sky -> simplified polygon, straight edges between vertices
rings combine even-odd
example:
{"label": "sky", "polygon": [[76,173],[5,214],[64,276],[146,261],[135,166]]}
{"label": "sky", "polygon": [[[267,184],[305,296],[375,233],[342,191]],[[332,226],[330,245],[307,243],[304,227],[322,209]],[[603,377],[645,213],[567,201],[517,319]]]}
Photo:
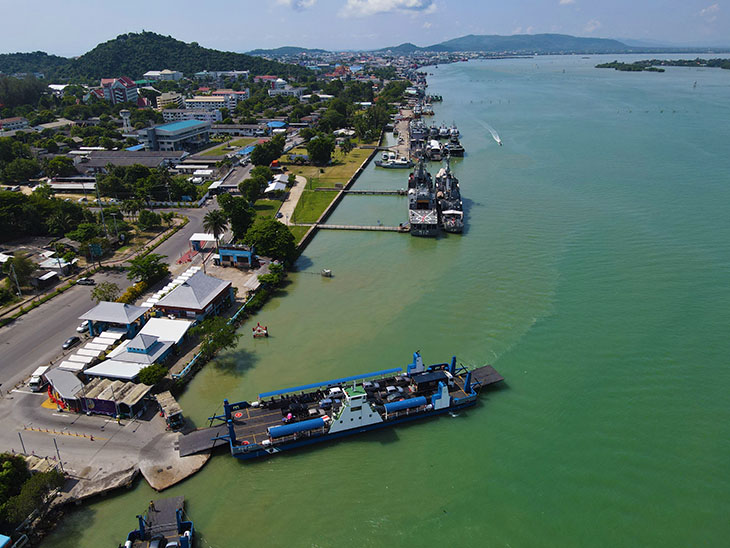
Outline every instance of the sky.
{"label": "sky", "polygon": [[333,50],[376,49],[408,42],[423,46],[470,34],[519,34],[558,33],[582,36],[656,41],[672,45],[730,45],[730,0],[350,0],[177,0],[173,3],[135,0],[116,2],[93,0],[0,0],[0,18],[4,22],[0,40],[0,53],[38,51],[67,56],[81,55],[96,45],[126,32],[153,31],[207,47],[238,52],[289,45]]}

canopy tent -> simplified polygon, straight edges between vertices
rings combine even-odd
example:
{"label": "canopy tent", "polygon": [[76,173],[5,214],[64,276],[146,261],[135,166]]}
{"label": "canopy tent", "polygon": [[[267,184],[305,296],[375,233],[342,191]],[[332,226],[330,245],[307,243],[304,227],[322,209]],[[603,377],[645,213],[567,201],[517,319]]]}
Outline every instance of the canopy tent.
{"label": "canopy tent", "polygon": [[98,357],[101,353],[103,351],[99,350],[95,350],[83,348],[78,350],[76,354],[79,355],[84,356],[88,356],[94,358]]}
{"label": "canopy tent", "polygon": [[85,364],[90,364],[95,358],[95,356],[91,356],[75,354],[74,355],[68,356],[67,359],[69,361]]}
{"label": "canopy tent", "polygon": [[132,380],[137,377],[141,369],[148,364],[111,360],[106,360],[95,366],[85,371],[86,376],[92,376],[128,380]]}
{"label": "canopy tent", "polygon": [[71,361],[62,361],[57,368],[76,373],[83,371],[85,364],[83,363]]}
{"label": "canopy tent", "polygon": [[83,348],[84,349],[92,350],[93,351],[102,352],[106,350],[111,345],[102,344],[98,344],[91,342],[86,344]]}

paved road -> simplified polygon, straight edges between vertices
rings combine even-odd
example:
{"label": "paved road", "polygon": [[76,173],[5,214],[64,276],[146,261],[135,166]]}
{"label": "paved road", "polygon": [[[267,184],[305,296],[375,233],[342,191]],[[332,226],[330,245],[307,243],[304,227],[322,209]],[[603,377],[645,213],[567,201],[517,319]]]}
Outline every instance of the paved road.
{"label": "paved road", "polygon": [[[25,378],[39,365],[46,365],[62,354],[61,345],[68,338],[77,334],[75,329],[81,322],[77,318],[95,305],[90,296],[93,286],[81,286],[77,285],[24,315],[0,330],[0,389],[4,392]],[[104,282],[112,282],[124,289],[131,284],[124,273],[109,272],[97,274],[93,277],[97,283]],[[75,348],[64,352],[68,354],[74,352]]]}
{"label": "paved road", "polygon": [[[4,392],[29,376],[36,367],[48,364],[62,355],[61,345],[69,337],[76,334],[75,329],[80,323],[78,317],[95,305],[90,296],[92,286],[76,286],[26,314],[10,324],[0,329],[0,388]],[[203,231],[202,225],[205,214],[212,209],[217,208],[215,201],[211,201],[202,208],[181,211],[177,209],[173,210],[187,216],[190,220],[188,224],[153,251],[166,256],[174,274],[181,268],[176,263],[179,256],[189,249],[189,238],[194,233]],[[107,281],[115,283],[123,290],[131,284],[124,273],[98,273],[93,277],[97,283]],[[65,355],[74,352],[75,348],[65,352]]]}

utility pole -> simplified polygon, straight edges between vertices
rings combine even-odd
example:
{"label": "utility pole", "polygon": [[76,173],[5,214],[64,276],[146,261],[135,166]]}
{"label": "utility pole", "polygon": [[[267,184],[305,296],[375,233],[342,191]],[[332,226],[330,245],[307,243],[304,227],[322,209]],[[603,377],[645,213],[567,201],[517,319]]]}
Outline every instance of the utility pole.
{"label": "utility pole", "polygon": [[57,455],[60,467],[62,472],[65,473],[65,470],[64,470],[62,461],[60,455],[59,449],[55,438],[53,438],[53,440]]}
{"label": "utility pole", "polygon": [[10,269],[16,285],[19,297],[22,297],[22,293],[19,284],[16,272],[15,271],[14,266],[11,262],[10,267]]}
{"label": "utility pole", "polygon": [[18,434],[23,452],[25,454],[27,454],[27,452],[24,445],[21,434],[19,431]]}
{"label": "utility pole", "polygon": [[97,199],[97,202],[100,208],[101,218],[103,227],[104,227],[105,234],[108,238],[108,231],[107,226],[105,222],[104,215],[103,206],[100,199],[98,184],[98,175],[95,175],[95,187]]}

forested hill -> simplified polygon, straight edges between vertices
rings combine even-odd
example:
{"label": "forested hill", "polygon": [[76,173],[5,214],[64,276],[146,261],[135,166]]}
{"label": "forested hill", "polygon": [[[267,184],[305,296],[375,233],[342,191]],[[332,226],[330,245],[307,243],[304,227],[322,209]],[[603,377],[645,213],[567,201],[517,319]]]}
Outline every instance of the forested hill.
{"label": "forested hill", "polygon": [[248,55],[257,56],[275,56],[310,54],[318,54],[327,53],[327,51],[322,49],[311,49],[293,46],[284,46],[273,49],[257,49],[247,52]]}
{"label": "forested hill", "polygon": [[[7,73],[44,71],[48,80],[58,79],[85,82],[94,82],[104,77],[116,77],[124,75],[138,80],[148,70],[161,70],[167,68],[180,71],[186,75],[205,70],[249,70],[253,74],[274,74],[284,76],[305,76],[309,71],[303,67],[271,61],[248,55],[205,48],[196,43],[187,43],[151,32],[125,34],[97,46],[77,59],[65,59],[62,64],[57,56],[49,56],[42,53],[0,55],[0,71]],[[53,59],[52,63],[40,64],[44,55],[46,61]]]}

